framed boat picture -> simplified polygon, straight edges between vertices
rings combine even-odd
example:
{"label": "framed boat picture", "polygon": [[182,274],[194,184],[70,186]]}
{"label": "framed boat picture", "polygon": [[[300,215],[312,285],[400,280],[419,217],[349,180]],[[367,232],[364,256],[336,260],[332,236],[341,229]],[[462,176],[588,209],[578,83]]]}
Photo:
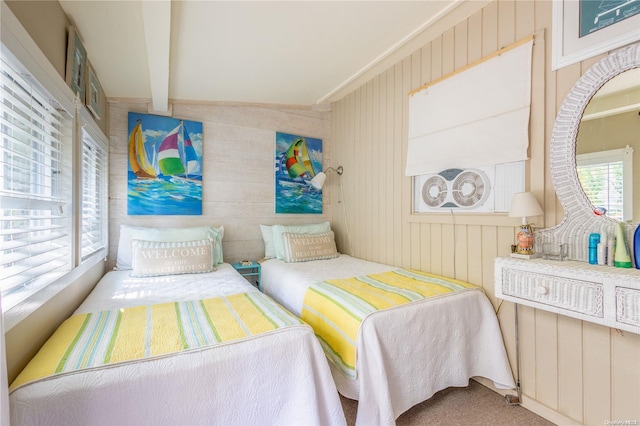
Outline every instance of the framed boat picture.
{"label": "framed boat picture", "polygon": [[322,190],[314,188],[310,183],[311,179],[322,170],[322,139],[284,133],[276,132],[275,169],[275,207],[276,213],[285,214],[322,214]]}
{"label": "framed boat picture", "polygon": [[86,96],[85,103],[87,107],[95,117],[96,119],[100,119],[102,114],[101,108],[102,104],[101,99],[102,89],[94,70],[90,63],[87,60],[87,62]]}
{"label": "framed boat picture", "polygon": [[132,215],[202,215],[202,123],[193,121],[154,115],[128,112],[128,175],[127,214]]}
{"label": "framed boat picture", "polygon": [[66,71],[66,83],[70,86],[74,93],[78,94],[82,102],[85,98],[86,78],[87,52],[81,40],[77,30],[73,25],[69,29],[67,53]]}

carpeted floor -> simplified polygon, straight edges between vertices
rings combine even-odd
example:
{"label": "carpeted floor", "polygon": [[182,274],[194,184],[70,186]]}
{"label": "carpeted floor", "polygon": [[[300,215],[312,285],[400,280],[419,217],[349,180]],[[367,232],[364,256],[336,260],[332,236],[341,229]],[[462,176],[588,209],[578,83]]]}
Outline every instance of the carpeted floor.
{"label": "carpeted floor", "polygon": [[[482,385],[472,379],[469,386],[465,388],[449,388],[435,394],[432,398],[417,405],[401,415],[397,420],[397,426],[408,425],[445,425],[449,426],[462,425],[466,426],[471,425],[477,426],[486,425],[496,426],[509,425],[548,426],[554,424],[520,406],[510,406],[506,404],[503,396]],[[348,425],[354,425],[357,408],[357,401],[341,397],[344,410]]]}

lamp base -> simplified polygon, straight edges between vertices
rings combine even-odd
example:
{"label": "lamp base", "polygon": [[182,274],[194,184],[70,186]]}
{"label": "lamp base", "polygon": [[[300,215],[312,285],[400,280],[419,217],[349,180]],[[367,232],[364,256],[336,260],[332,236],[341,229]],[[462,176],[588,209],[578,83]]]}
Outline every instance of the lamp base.
{"label": "lamp base", "polygon": [[538,258],[542,257],[542,254],[537,253],[527,254],[514,253],[510,253],[510,257],[522,259],[531,259]]}

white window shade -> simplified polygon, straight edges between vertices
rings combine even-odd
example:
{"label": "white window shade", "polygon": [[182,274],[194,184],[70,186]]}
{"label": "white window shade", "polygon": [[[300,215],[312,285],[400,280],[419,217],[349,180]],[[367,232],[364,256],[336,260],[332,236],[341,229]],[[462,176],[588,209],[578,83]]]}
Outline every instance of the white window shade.
{"label": "white window shade", "polygon": [[533,39],[506,48],[498,55],[479,62],[411,95],[409,102],[409,133],[406,175],[411,176],[432,173],[449,168],[470,168],[527,160],[531,90],[531,62]]}

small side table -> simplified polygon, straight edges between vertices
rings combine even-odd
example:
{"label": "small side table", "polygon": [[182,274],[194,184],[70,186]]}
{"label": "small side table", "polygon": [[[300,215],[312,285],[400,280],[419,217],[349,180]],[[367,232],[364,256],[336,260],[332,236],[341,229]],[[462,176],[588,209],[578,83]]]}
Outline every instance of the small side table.
{"label": "small side table", "polygon": [[261,271],[261,266],[259,263],[252,261],[241,261],[239,262],[231,263],[232,267],[235,269],[253,285],[260,289]]}

